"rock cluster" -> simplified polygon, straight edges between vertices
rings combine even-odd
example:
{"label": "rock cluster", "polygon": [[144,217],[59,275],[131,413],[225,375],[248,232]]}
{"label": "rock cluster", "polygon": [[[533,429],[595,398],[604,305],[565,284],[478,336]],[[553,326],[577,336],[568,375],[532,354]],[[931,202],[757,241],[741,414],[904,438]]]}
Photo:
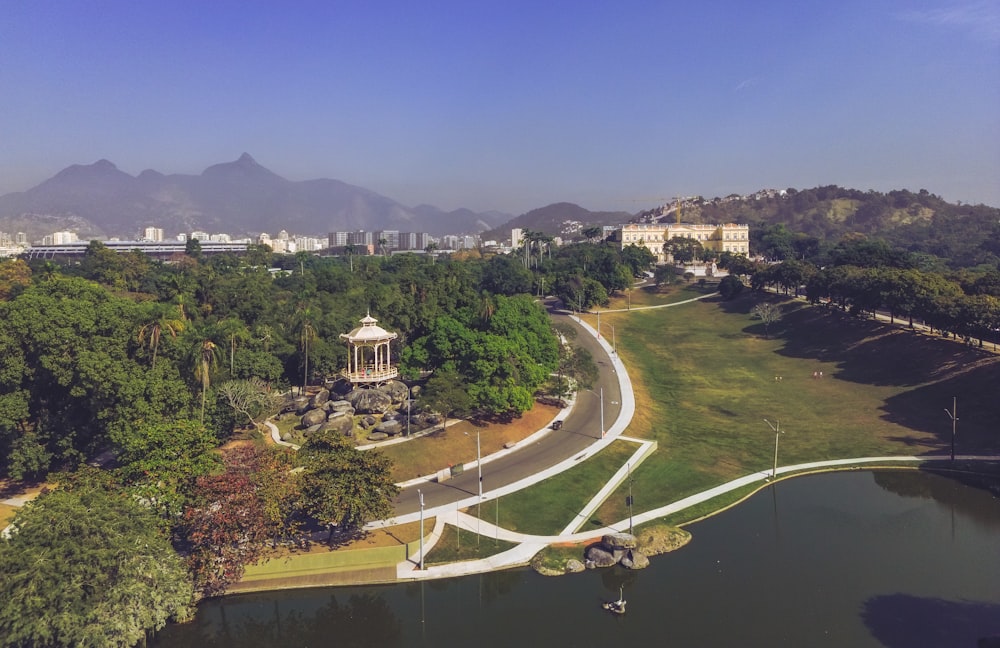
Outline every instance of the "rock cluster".
{"label": "rock cluster", "polygon": [[617,564],[628,569],[642,569],[649,566],[648,557],[638,549],[638,542],[634,535],[626,533],[614,533],[603,536],[600,542],[588,546],[585,552],[585,564],[586,568],[609,567]]}
{"label": "rock cluster", "polygon": [[[310,397],[300,396],[291,399],[283,410],[281,416],[300,416],[298,429],[301,435],[306,436],[321,431],[331,430],[339,434],[351,437],[355,436],[355,424],[367,432],[368,441],[378,441],[404,434],[407,430],[407,411],[413,409],[409,389],[406,384],[398,381],[391,381],[383,386],[351,389],[332,394],[329,389],[322,389]],[[440,423],[440,417],[432,414],[414,412],[410,419],[410,431],[418,430]],[[357,422],[354,415],[359,415]]]}

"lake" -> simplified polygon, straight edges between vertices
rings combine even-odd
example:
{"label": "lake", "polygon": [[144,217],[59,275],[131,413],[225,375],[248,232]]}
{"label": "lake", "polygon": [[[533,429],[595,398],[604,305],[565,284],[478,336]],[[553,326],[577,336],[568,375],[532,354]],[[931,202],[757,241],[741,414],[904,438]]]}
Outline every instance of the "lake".
{"label": "lake", "polygon": [[[884,646],[892,648],[975,646],[978,638],[1000,635],[1000,490],[997,482],[908,470],[829,473],[782,481],[723,513],[688,527],[694,539],[681,550],[652,558],[649,569],[633,572],[617,568],[551,578],[524,569],[438,581],[380,586],[298,590],[227,597],[202,603],[194,623],[166,628],[150,645],[165,647],[464,646],[496,647],[523,646]],[[617,598],[621,587],[628,602],[627,614],[618,618],[601,609],[601,601]]]}

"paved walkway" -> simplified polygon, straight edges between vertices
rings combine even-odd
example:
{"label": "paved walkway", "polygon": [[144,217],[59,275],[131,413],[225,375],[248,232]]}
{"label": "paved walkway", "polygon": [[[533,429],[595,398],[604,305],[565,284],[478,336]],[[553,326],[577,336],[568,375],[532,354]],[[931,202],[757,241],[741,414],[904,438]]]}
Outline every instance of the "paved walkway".
{"label": "paved walkway", "polygon": [[[445,578],[474,574],[527,565],[538,551],[553,543],[581,543],[598,539],[605,534],[627,531],[631,523],[628,519],[600,529],[584,532],[569,531],[579,527],[572,524],[560,534],[551,536],[539,536],[519,533],[498,527],[485,520],[454,510],[436,512],[436,524],[424,548],[425,555],[431,549],[440,537],[447,523],[463,530],[483,536],[480,541],[487,542],[492,538],[519,543],[516,547],[484,559],[437,565],[419,569],[419,554],[412,559],[397,565],[397,579],[402,580],[420,580]],[[767,470],[753,473],[665,506],[634,515],[631,524],[638,525],[664,517],[737,489],[756,484],[763,485],[771,481],[773,471]],[[857,458],[805,463],[777,468],[777,474],[802,473],[827,469],[842,469],[870,464],[880,465],[889,464],[907,465],[928,462],[952,462],[949,455],[928,456],[897,456]],[[958,455],[956,461],[1000,461],[1000,455]],[[600,492],[577,517],[585,521],[602,501]]]}

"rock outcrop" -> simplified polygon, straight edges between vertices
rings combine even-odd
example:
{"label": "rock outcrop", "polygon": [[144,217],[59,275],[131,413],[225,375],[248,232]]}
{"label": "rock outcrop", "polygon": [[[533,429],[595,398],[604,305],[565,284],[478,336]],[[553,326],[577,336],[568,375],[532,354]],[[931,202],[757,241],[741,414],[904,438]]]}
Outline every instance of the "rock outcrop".
{"label": "rock outcrop", "polygon": [[584,557],[588,568],[603,567],[609,567],[618,564],[628,569],[642,569],[649,566],[649,559],[643,552],[637,548],[638,542],[634,535],[626,533],[615,533],[603,536],[601,541],[587,547]]}

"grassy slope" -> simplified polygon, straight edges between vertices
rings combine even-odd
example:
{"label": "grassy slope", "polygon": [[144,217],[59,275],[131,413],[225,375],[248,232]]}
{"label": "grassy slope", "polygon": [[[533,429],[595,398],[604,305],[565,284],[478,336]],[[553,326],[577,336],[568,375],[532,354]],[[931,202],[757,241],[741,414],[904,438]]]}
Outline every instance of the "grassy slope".
{"label": "grassy slope", "polygon": [[[1000,412],[991,395],[1000,380],[1000,358],[952,342],[912,333],[775,297],[785,311],[782,320],[772,326],[768,340],[760,323],[749,316],[755,297],[748,296],[731,303],[712,300],[662,310],[604,316],[618,328],[618,347],[637,386],[638,414],[628,434],[658,439],[659,449],[635,474],[636,507],[645,511],[742,475],[771,466],[775,436],[763,419],[781,420],[780,465],[827,459],[888,454],[927,454],[947,451],[952,426],[943,409],[951,406],[952,396],[959,395],[960,452],[995,450],[1000,445],[996,427]],[[627,516],[622,492],[610,498],[594,517],[608,522]],[[823,371],[824,379],[813,379],[813,371]]]}

